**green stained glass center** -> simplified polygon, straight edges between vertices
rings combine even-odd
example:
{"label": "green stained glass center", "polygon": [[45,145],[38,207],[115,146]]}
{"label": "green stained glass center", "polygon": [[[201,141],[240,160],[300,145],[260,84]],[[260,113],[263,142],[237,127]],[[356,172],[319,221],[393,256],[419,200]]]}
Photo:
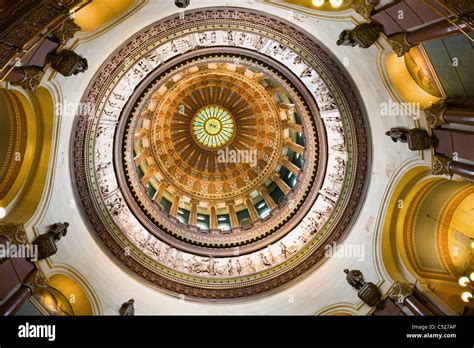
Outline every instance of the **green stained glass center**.
{"label": "green stained glass center", "polygon": [[216,105],[207,106],[199,110],[194,117],[192,123],[192,131],[195,138],[198,143],[203,146],[212,149],[218,148],[228,144],[233,137],[235,128],[233,117],[231,115],[226,109]]}

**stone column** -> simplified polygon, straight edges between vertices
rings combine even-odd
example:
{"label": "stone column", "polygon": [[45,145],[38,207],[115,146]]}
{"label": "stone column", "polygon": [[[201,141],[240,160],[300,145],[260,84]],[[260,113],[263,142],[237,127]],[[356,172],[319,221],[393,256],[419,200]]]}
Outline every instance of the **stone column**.
{"label": "stone column", "polygon": [[259,217],[254,205],[250,197],[247,197],[244,202],[247,209],[248,209],[250,217],[251,220],[254,221],[258,219]]}
{"label": "stone column", "polygon": [[163,197],[163,195],[166,190],[168,186],[168,183],[164,182],[161,182],[158,189],[153,198],[153,199],[156,203],[160,204],[161,201]]}
{"label": "stone column", "polygon": [[435,104],[424,110],[426,118],[430,128],[435,128],[440,126],[446,123],[452,123],[468,125],[474,126],[474,108],[465,107],[467,108],[454,107],[445,102],[440,102]]}
{"label": "stone column", "polygon": [[451,160],[451,159],[445,156],[441,155],[435,155],[433,165],[433,172],[432,170],[433,175],[458,175],[470,181],[474,181],[474,165]]}
{"label": "stone column", "polygon": [[4,304],[0,306],[0,316],[8,316],[12,315],[29,299],[32,294],[31,288],[25,285],[22,285]]}
{"label": "stone column", "polygon": [[462,109],[454,108],[450,109],[448,108],[443,116],[445,122],[448,123],[454,123],[474,126],[474,109]]}
{"label": "stone column", "polygon": [[286,143],[285,141],[286,146],[295,152],[301,154],[303,154],[305,149],[304,147],[300,145],[295,143],[290,139],[286,139]]}
{"label": "stone column", "polygon": [[156,172],[156,169],[153,167],[149,167],[146,171],[144,175],[141,180],[142,184],[145,186],[148,184]]}
{"label": "stone column", "polygon": [[272,179],[275,183],[282,191],[286,196],[291,190],[291,188],[277,175],[279,174],[274,174],[272,177]]}
{"label": "stone column", "polygon": [[240,226],[239,221],[236,213],[234,201],[229,201],[227,203],[226,201],[227,208],[229,212],[229,214],[231,225],[232,228],[236,228]]}
{"label": "stone column", "polygon": [[297,132],[298,133],[302,133],[303,131],[303,126],[299,124],[286,121],[284,121],[283,124],[284,127],[287,128],[291,129]]}
{"label": "stone column", "polygon": [[300,168],[294,164],[290,162],[289,161],[287,157],[283,157],[280,161],[281,166],[282,165],[295,175],[298,175],[299,171],[300,173]]}
{"label": "stone column", "polygon": [[30,297],[35,292],[48,287],[48,281],[44,274],[38,269],[36,269],[30,273],[21,286],[0,308],[0,315],[11,315],[15,313]]}
{"label": "stone column", "polygon": [[172,216],[177,217],[179,206],[181,198],[182,197],[178,194],[175,194],[173,197],[173,199],[172,206],[171,206],[169,214]]}
{"label": "stone column", "polygon": [[8,74],[5,78],[4,80],[8,82],[18,83],[24,79],[25,79],[26,73],[23,67],[14,67]]}
{"label": "stone column", "polygon": [[457,25],[451,23],[446,20],[441,20],[441,21],[425,26],[410,32],[397,33],[389,36],[389,40],[393,49],[399,58],[401,57],[413,47],[418,44],[431,40],[444,38],[460,34],[461,32],[459,28],[469,31],[468,26],[465,22],[458,22]]}
{"label": "stone column", "polygon": [[140,129],[139,132],[134,135],[134,140],[135,142],[144,138],[148,137],[148,129]]}
{"label": "stone column", "polygon": [[406,38],[409,44],[414,45],[430,40],[444,38],[460,34],[461,33],[460,29],[466,30],[465,29],[469,30],[467,23],[461,21],[455,24],[451,23],[446,20],[444,20],[431,24],[410,32],[408,32]]}
{"label": "stone column", "polygon": [[189,224],[193,225],[197,225],[197,215],[198,205],[198,201],[193,199],[192,201],[191,199],[191,208],[190,213]]}
{"label": "stone column", "polygon": [[389,297],[393,300],[400,304],[404,305],[415,315],[419,316],[423,316],[432,315],[433,313],[427,308],[417,299],[413,296],[414,288],[414,284],[409,283],[405,283],[395,282],[391,289],[389,291]]}
{"label": "stone column", "polygon": [[215,205],[211,205],[209,206],[210,214],[210,227],[211,229],[215,229],[218,228],[217,211],[217,209]]}
{"label": "stone column", "polygon": [[458,175],[471,181],[474,181],[474,165],[455,161],[452,161],[449,166],[449,169],[452,174]]}
{"label": "stone column", "polygon": [[21,67],[14,67],[3,80],[10,82],[13,86],[17,86],[29,91],[33,91],[39,86],[44,75],[44,72],[41,68],[33,66],[25,66]]}
{"label": "stone column", "polygon": [[150,151],[147,149],[143,149],[141,153],[134,158],[134,160],[137,165],[139,164],[143,161],[147,159],[150,155]]}
{"label": "stone column", "polygon": [[259,190],[267,205],[271,210],[278,206],[270,195],[267,188],[265,187],[263,187]]}

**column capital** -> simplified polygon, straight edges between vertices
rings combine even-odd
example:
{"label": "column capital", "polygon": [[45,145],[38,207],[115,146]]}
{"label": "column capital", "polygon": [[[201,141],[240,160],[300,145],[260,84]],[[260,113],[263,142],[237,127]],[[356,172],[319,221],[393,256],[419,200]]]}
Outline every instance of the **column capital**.
{"label": "column capital", "polygon": [[369,19],[371,14],[373,11],[375,6],[373,6],[379,2],[378,0],[352,0],[352,1],[349,6],[349,7],[353,9],[359,14],[364,17],[364,18]]}
{"label": "column capital", "polygon": [[391,35],[388,37],[389,43],[393,50],[397,55],[399,57],[403,57],[414,45],[410,44],[407,39],[407,33],[405,32],[399,32],[401,33],[396,33]]}
{"label": "column capital", "polygon": [[32,292],[33,293],[42,289],[44,289],[48,287],[48,279],[45,275],[40,269],[36,269],[30,273],[24,282],[24,285],[30,288]]}
{"label": "column capital", "polygon": [[413,283],[400,282],[396,281],[389,290],[388,295],[392,300],[396,301],[402,305],[405,301],[407,297],[412,295],[415,287]]}
{"label": "column capital", "polygon": [[24,244],[28,244],[28,240],[26,232],[23,224],[22,224],[1,223],[0,226],[0,234],[8,239],[10,243],[20,245]]}
{"label": "column capital", "polygon": [[244,195],[244,199],[250,199],[251,201],[252,198],[250,194],[248,193]]}
{"label": "column capital", "polygon": [[443,155],[435,155],[433,158],[432,170],[432,174],[435,175],[452,175],[450,168],[449,168],[452,161],[451,159]]}
{"label": "column capital", "polygon": [[[28,91],[35,91],[37,87],[41,84],[42,79],[45,73],[42,68],[37,67],[33,66],[24,66],[22,67],[15,67],[14,70],[18,68],[20,73],[19,75],[23,77],[17,81],[10,81],[13,86],[17,86],[22,88]],[[8,74],[6,79],[8,82]]]}
{"label": "column capital", "polygon": [[294,110],[295,106],[295,104],[288,103],[284,103],[282,102],[278,104],[278,106],[280,109],[287,110]]}
{"label": "column capital", "polygon": [[430,128],[435,128],[446,123],[443,117],[447,110],[447,106],[444,101],[442,101],[432,105],[424,110],[425,116],[425,117]]}
{"label": "column capital", "polygon": [[228,206],[232,206],[230,205],[235,206],[235,201],[233,200],[227,200],[229,201],[225,201],[225,204]]}

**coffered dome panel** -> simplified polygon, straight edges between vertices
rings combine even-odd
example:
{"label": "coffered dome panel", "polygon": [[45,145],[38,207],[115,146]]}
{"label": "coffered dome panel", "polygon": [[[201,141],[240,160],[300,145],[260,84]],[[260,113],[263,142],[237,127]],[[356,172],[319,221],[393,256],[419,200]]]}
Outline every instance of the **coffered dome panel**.
{"label": "coffered dome panel", "polygon": [[324,246],[344,236],[357,209],[363,193],[368,161],[368,138],[363,110],[349,80],[324,47],[320,47],[315,39],[287,22],[259,12],[232,8],[189,10],[184,17],[173,16],[154,24],[129,39],[103,64],[83,97],[83,102],[97,106],[95,110],[81,114],[76,126],[77,139],[74,145],[76,182],[85,211],[99,236],[116,257],[132,271],[164,290],[197,298],[226,299],[246,297],[277,289],[316,268],[324,256]]}

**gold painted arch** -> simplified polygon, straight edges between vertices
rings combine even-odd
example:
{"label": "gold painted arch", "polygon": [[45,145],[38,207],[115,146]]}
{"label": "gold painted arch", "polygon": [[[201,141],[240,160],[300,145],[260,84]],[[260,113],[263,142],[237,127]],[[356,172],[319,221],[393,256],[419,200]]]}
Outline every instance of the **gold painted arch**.
{"label": "gold painted arch", "polygon": [[460,275],[474,265],[472,243],[474,239],[474,231],[471,227],[474,223],[474,215],[465,210],[474,201],[474,185],[463,181],[450,180],[439,177],[433,177],[429,168],[419,166],[408,171],[399,181],[392,194],[386,213],[383,227],[382,244],[382,254],[383,262],[391,278],[416,283],[430,293],[434,294],[443,303],[456,312],[462,313],[465,304],[460,297],[462,289],[457,282]]}

